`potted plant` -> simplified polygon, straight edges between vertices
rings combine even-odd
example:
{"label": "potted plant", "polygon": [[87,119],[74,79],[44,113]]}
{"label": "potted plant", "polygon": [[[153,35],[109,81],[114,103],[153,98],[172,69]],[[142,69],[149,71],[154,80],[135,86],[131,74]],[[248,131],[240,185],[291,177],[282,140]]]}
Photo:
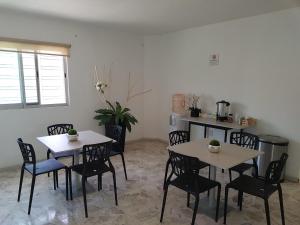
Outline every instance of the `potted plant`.
{"label": "potted plant", "polygon": [[122,126],[122,142],[125,141],[126,128],[130,133],[132,129],[132,125],[134,125],[138,122],[136,118],[130,113],[130,109],[126,107],[122,107],[119,102],[116,101],[114,106],[111,102],[107,101],[105,102],[108,104],[108,108],[104,108],[102,109],[96,110],[97,115],[93,118],[99,121],[99,126],[100,126],[104,125],[107,133],[108,126],[105,125],[119,125]]}
{"label": "potted plant", "polygon": [[208,148],[210,152],[214,153],[218,153],[220,150],[221,146],[219,141],[214,139],[210,141],[209,144]]}
{"label": "potted plant", "polygon": [[69,141],[77,141],[78,139],[78,134],[76,130],[74,129],[69,129],[67,135]]}
{"label": "potted plant", "polygon": [[197,107],[198,102],[200,97],[195,95],[193,95],[192,98],[192,105],[193,106],[189,107],[189,109],[191,112],[191,117],[199,117],[200,112],[201,114],[201,109]]}

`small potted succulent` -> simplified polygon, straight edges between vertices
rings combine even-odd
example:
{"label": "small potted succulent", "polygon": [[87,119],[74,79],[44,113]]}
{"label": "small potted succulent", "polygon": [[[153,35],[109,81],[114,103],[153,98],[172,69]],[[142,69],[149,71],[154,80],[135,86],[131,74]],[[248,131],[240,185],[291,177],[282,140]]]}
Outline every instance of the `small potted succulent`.
{"label": "small potted succulent", "polygon": [[76,130],[74,129],[69,129],[67,135],[69,141],[77,141],[78,139],[78,134]]}
{"label": "small potted succulent", "polygon": [[221,147],[220,142],[217,140],[214,139],[209,142],[208,150],[213,153],[218,153],[220,151]]}
{"label": "small potted succulent", "polygon": [[191,110],[191,117],[199,117],[200,112],[201,114],[201,109],[197,107],[197,103],[198,103],[200,97],[195,95],[193,95],[192,98],[192,103],[191,107],[189,107],[190,112]]}

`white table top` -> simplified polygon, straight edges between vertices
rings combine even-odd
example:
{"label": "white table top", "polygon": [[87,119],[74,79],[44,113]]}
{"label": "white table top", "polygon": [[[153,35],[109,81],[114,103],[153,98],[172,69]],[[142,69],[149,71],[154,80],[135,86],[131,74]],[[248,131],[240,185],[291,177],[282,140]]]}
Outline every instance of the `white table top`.
{"label": "white table top", "polygon": [[68,141],[68,139],[67,134],[53,135],[49,136],[37,137],[37,141],[38,140],[46,146],[54,153],[58,153],[76,150],[81,150],[84,145],[102,143],[114,140],[105,136],[90,130],[86,130],[88,131],[84,131],[78,132],[79,136],[78,137],[78,141]]}
{"label": "white table top", "polygon": [[210,118],[196,117],[183,117],[181,120],[185,121],[198,123],[215,126],[227,128],[234,129],[244,129],[250,127],[248,126],[239,125],[238,123],[234,122],[233,123],[217,121],[218,120]]}
{"label": "white table top", "polygon": [[185,155],[198,158],[199,160],[222,169],[228,169],[241,163],[245,162],[262,154],[264,154],[260,152],[255,150],[243,148],[237,145],[225,143],[221,143],[221,151],[218,153],[212,153],[208,151],[209,139],[203,139],[199,141],[193,141],[168,147],[169,150]]}

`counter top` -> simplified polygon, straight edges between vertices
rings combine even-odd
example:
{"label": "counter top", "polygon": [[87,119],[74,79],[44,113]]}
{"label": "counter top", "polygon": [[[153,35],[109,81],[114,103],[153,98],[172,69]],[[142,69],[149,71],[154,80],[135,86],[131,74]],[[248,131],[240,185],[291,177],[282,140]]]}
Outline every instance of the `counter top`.
{"label": "counter top", "polygon": [[225,128],[232,129],[239,129],[239,130],[248,128],[249,126],[239,125],[239,124],[235,122],[229,123],[231,122],[224,122],[218,121],[215,119],[210,118],[196,117],[191,117],[187,116],[182,118],[181,119],[181,120],[195,123],[200,124],[212,126]]}

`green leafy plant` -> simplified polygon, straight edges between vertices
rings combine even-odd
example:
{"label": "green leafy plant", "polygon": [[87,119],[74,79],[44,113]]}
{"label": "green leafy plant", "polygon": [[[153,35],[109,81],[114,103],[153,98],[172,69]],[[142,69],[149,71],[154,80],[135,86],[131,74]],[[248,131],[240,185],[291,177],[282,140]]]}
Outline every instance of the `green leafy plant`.
{"label": "green leafy plant", "polygon": [[74,129],[69,129],[68,132],[69,135],[77,135],[77,131]]}
{"label": "green leafy plant", "polygon": [[220,142],[217,140],[214,139],[210,141],[209,145],[216,146],[220,146]]}
{"label": "green leafy plant", "polygon": [[120,104],[120,103],[116,101],[114,106],[113,104],[112,104],[108,101],[105,102],[108,104],[109,108],[101,109],[94,111],[99,115],[97,115],[93,118],[99,121],[99,126],[101,126],[107,124],[114,124],[126,126],[127,130],[131,133],[132,125],[134,125],[138,122],[136,118],[130,113],[130,109],[125,107],[123,108]]}

